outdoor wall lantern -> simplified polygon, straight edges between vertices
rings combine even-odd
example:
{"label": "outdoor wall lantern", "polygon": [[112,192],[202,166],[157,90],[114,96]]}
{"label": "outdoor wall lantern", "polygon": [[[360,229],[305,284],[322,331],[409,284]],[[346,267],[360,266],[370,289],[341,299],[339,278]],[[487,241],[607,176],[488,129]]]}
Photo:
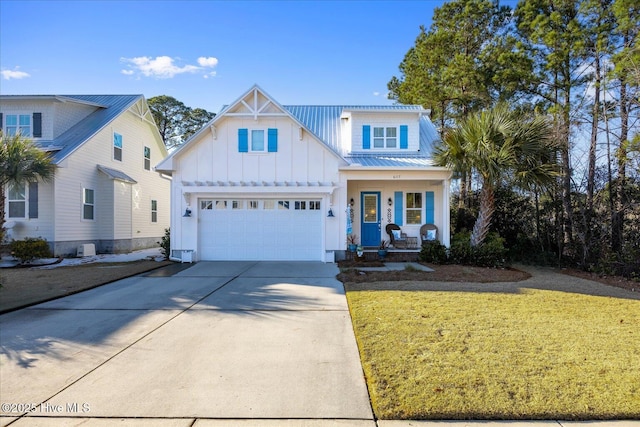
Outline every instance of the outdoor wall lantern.
{"label": "outdoor wall lantern", "polygon": [[190,208],[189,207],[188,205],[185,210],[185,212],[183,216],[184,217],[191,217],[192,212]]}
{"label": "outdoor wall lantern", "polygon": [[353,207],[354,205],[354,200],[352,197],[350,200],[350,206]]}
{"label": "outdoor wall lantern", "polygon": [[389,196],[388,201],[388,206],[392,206],[393,202],[391,198]]}
{"label": "outdoor wall lantern", "polygon": [[334,217],[334,214],[331,208],[330,208],[328,212],[328,215],[326,216],[330,217]]}

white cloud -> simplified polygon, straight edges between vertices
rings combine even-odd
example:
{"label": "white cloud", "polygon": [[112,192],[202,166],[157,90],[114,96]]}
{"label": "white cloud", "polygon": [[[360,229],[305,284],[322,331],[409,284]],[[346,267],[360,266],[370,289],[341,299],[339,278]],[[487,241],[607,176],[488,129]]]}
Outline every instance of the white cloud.
{"label": "white cloud", "polygon": [[199,73],[204,72],[204,68],[211,68],[216,66],[218,62],[217,58],[209,57],[208,58],[202,57],[198,58],[198,62],[199,66],[195,65],[188,65],[180,66],[175,63],[181,58],[174,58],[167,56],[159,56],[154,58],[143,56],[144,57],[125,58],[121,58],[121,62],[128,64],[129,69],[123,69],[121,72],[126,75],[133,75],[137,74],[149,77],[153,77],[165,79],[174,77],[177,75],[187,73]]}
{"label": "white cloud", "polygon": [[197,61],[200,66],[205,67],[210,67],[212,68],[218,65],[218,59],[214,57],[199,57]]}
{"label": "white cloud", "polygon": [[373,96],[377,96],[376,97],[380,95],[380,92],[376,91],[374,91],[373,94]]}
{"label": "white cloud", "polygon": [[30,74],[18,70],[18,66],[13,70],[4,70],[0,71],[0,75],[1,75],[3,79],[7,80],[16,79],[21,79],[30,77]]}

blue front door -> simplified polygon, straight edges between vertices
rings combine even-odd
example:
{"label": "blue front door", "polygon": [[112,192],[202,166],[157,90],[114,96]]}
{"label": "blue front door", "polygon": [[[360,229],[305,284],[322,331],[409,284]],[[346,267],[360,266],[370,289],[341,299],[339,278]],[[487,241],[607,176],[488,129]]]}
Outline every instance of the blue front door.
{"label": "blue front door", "polygon": [[361,242],[362,246],[379,246],[381,233],[380,229],[381,225],[380,216],[380,192],[361,192],[361,231],[362,237]]}

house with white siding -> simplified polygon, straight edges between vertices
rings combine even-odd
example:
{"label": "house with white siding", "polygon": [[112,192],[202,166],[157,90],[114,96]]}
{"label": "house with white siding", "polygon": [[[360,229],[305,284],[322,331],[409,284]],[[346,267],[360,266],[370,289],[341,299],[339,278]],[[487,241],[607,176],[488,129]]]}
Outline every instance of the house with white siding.
{"label": "house with white siding", "polygon": [[438,134],[422,106],[291,106],[281,105],[258,86],[254,86],[225,108],[211,121],[159,164],[156,170],[172,175],[171,192],[171,253],[177,260],[185,255],[196,260],[320,260],[330,262],[345,256],[348,231],[357,236],[358,243],[365,247],[377,247],[381,240],[389,240],[385,225],[396,223],[416,247],[421,243],[421,225],[432,224],[438,229],[437,239],[449,246],[449,189],[451,170],[433,165],[430,157],[433,144],[438,140]]}
{"label": "house with white siding", "polygon": [[5,134],[12,135],[18,132],[31,139],[43,150],[49,152],[57,168],[53,179],[48,182],[27,183],[6,188],[6,214],[8,238],[18,240],[28,237],[43,237],[49,242],[56,256],[75,255],[80,245],[93,244],[98,253],[118,253],[157,246],[169,223],[170,178],[155,171],[153,167],[168,155],[144,96],[137,95],[0,95],[0,125]]}

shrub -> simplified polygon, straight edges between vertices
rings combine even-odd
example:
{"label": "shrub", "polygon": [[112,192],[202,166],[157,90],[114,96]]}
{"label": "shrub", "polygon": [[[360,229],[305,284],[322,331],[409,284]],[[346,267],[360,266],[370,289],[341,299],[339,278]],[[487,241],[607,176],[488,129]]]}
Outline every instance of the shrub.
{"label": "shrub", "polygon": [[470,243],[470,232],[465,232],[453,235],[450,252],[449,261],[453,263],[479,266],[486,267],[505,267],[507,251],[504,246],[504,239],[500,237],[497,233],[489,233],[483,243],[476,247],[472,247]]}
{"label": "shrub", "polygon": [[161,253],[164,255],[165,259],[168,259],[170,255],[170,228],[166,228],[164,231],[165,233],[160,242],[158,242],[159,245],[161,249]]}
{"label": "shrub", "polygon": [[422,248],[419,254],[419,261],[429,262],[435,264],[443,264],[447,263],[448,259],[447,250],[443,244],[436,240],[423,243]]}
{"label": "shrub", "polygon": [[46,240],[42,238],[25,238],[27,239],[16,241],[14,240],[11,244],[11,252],[13,256],[19,259],[22,264],[27,263],[32,261],[37,258],[46,258],[51,257],[51,252],[48,244]]}
{"label": "shrub", "polygon": [[449,257],[449,262],[456,264],[472,264],[472,249],[470,243],[470,232],[461,232],[452,236]]}

